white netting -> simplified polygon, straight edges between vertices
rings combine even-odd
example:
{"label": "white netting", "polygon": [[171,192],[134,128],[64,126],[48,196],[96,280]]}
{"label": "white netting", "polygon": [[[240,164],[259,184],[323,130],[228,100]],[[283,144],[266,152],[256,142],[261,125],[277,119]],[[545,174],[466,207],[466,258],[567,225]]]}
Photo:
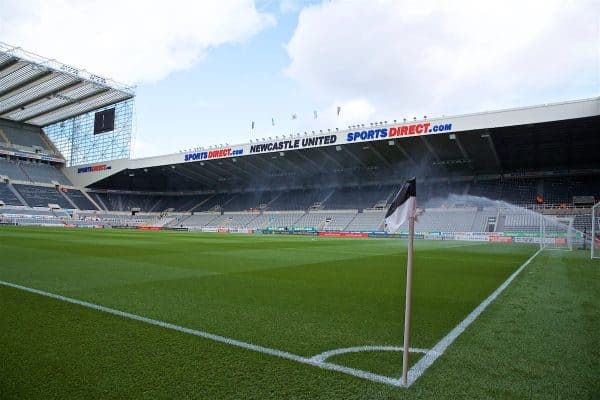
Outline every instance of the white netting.
{"label": "white netting", "polygon": [[546,216],[542,218],[540,230],[541,238],[542,236],[541,246],[549,250],[561,250],[572,251],[575,244],[577,243],[581,244],[583,239],[582,234],[573,228],[573,218],[557,217],[552,217]]}
{"label": "white netting", "polygon": [[600,201],[592,209],[592,227],[589,240],[590,245],[591,249],[591,259],[600,259]]}

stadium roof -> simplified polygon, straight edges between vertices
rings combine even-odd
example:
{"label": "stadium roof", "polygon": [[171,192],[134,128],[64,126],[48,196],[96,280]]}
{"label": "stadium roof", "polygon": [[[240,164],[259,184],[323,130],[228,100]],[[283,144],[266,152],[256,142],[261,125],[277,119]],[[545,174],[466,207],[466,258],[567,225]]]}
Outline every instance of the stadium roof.
{"label": "stadium roof", "polygon": [[[597,130],[600,125],[600,98],[576,101],[434,119],[387,124],[305,136],[280,138],[274,141],[193,151],[144,159],[116,160],[98,165],[67,168],[67,172],[72,181],[84,186],[107,189],[154,191],[220,191],[307,187],[311,185],[350,185],[383,184],[413,176],[435,180],[459,180],[467,178],[488,179],[516,176],[547,176],[569,174],[600,174],[600,137]],[[387,134],[380,138],[364,136],[363,132],[381,133],[384,128]],[[303,144],[311,139],[324,139],[322,144]],[[325,143],[325,139],[334,137],[336,141]],[[297,139],[298,147],[291,148]]]}
{"label": "stadium roof", "polygon": [[43,127],[99,108],[132,98],[135,94],[134,87],[127,86],[74,67],[66,65],[0,42],[0,118],[21,122]]}

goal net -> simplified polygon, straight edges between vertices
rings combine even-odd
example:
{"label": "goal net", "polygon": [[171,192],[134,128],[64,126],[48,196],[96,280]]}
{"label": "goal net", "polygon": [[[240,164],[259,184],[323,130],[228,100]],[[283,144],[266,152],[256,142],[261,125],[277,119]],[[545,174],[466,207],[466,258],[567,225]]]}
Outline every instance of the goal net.
{"label": "goal net", "polygon": [[583,239],[582,234],[573,228],[573,218],[557,217],[545,216],[541,218],[540,231],[541,240],[540,246],[549,250],[557,250],[572,251],[575,243],[582,243]]}
{"label": "goal net", "polygon": [[591,234],[589,240],[591,251],[591,259],[600,259],[600,201],[592,208],[591,223],[592,223]]}

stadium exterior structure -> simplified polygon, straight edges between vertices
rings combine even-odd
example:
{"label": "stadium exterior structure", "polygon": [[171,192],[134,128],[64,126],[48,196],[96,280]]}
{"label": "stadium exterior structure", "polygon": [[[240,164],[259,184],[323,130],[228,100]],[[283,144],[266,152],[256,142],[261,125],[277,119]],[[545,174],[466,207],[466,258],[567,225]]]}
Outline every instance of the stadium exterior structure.
{"label": "stadium exterior structure", "polygon": [[600,176],[600,153],[596,151],[600,142],[597,132],[600,125],[600,97],[581,100],[479,113],[402,122],[392,122],[355,126],[342,130],[331,130],[283,136],[274,140],[253,142],[225,147],[215,147],[148,158],[115,160],[65,168],[64,172],[74,185],[102,190],[118,190],[167,193],[172,192],[207,193],[234,191],[282,190],[323,185],[368,185],[401,182],[405,177],[415,175],[423,181],[441,181],[527,177],[587,175]]}
{"label": "stadium exterior structure", "polygon": [[[554,245],[572,247],[572,238],[564,233],[565,226],[591,231],[591,207],[600,197],[600,136],[600,98],[594,98],[472,114],[406,121],[395,120],[294,134],[225,147],[214,146],[156,157],[130,159],[135,89],[0,42],[0,224],[100,227],[115,226],[220,231],[247,233],[278,230],[335,235],[339,233],[384,235],[383,213],[399,184],[412,175],[418,177],[418,205],[427,209],[416,227],[420,234],[438,238],[447,236],[462,240],[501,240],[530,241],[543,230],[559,236]],[[551,222],[541,224],[539,214],[513,208],[508,202],[556,216]],[[481,203],[482,197],[506,202]]]}

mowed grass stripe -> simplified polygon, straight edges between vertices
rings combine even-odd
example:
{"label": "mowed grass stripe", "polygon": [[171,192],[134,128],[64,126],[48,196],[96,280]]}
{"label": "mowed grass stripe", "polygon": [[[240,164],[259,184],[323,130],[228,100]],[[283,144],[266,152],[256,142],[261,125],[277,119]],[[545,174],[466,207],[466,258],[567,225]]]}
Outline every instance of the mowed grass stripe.
{"label": "mowed grass stripe", "polygon": [[[600,392],[599,369],[600,317],[597,312],[599,308],[600,273],[597,262],[588,260],[589,254],[554,252],[542,254],[467,330],[414,386],[408,389],[400,389],[347,376],[166,330],[13,289],[0,286],[0,399],[42,398],[49,399],[127,398],[312,399],[429,399],[484,398],[597,398]],[[380,368],[398,363],[397,353],[356,353],[331,360],[359,368]]]}
{"label": "mowed grass stripe", "polygon": [[[276,348],[308,357],[331,349],[367,345],[401,345],[406,242],[395,240],[347,240],[293,237],[273,237],[143,232],[42,230],[38,229],[0,229],[0,246],[7,261],[0,266],[0,279],[207,332],[271,348]],[[532,246],[484,244],[479,246],[450,247],[441,252],[440,247],[456,246],[457,242],[418,242],[415,264],[413,342],[414,347],[429,348],[448,332],[515,270],[533,251]],[[113,246],[113,233],[118,239],[118,246]],[[131,251],[122,244],[132,241]],[[66,236],[69,246],[62,247]]]}

